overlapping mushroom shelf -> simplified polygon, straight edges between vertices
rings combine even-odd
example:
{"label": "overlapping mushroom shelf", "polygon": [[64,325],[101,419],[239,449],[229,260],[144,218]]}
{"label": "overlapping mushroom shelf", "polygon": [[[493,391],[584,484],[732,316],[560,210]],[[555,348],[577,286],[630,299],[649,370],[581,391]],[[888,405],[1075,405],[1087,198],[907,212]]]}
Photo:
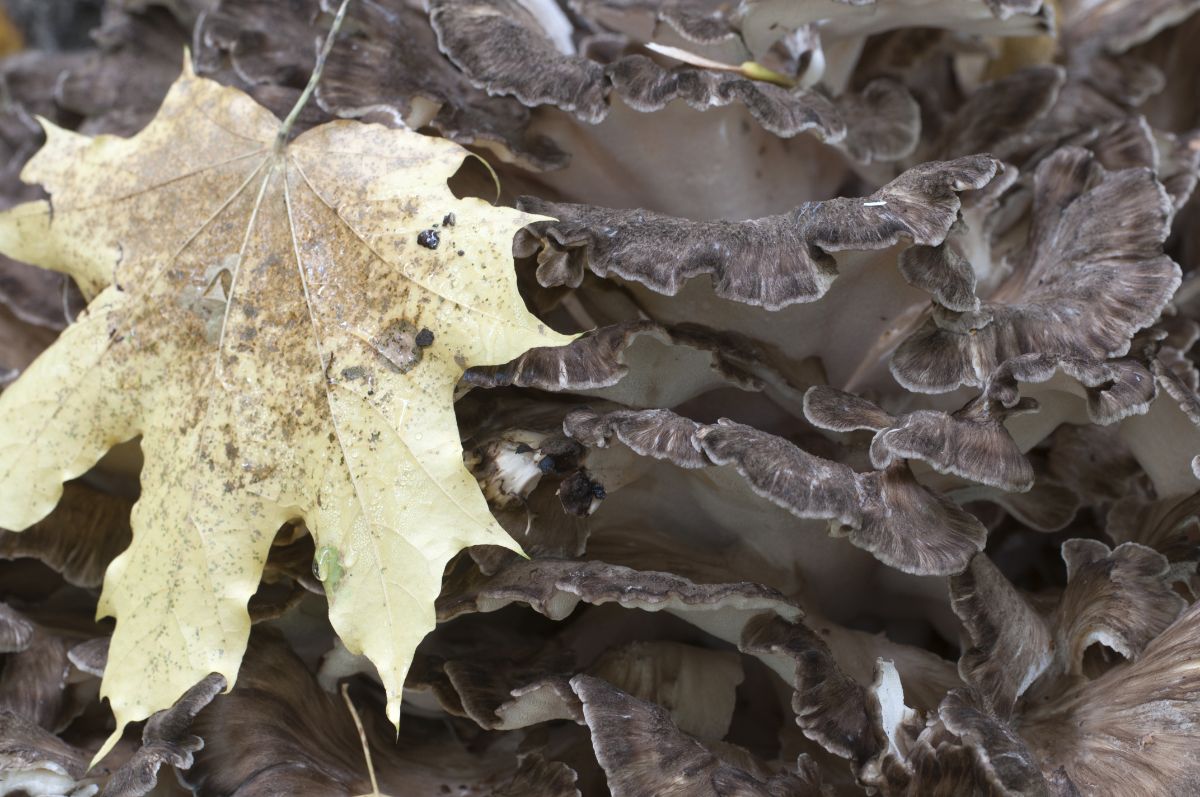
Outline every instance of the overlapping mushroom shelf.
{"label": "overlapping mushroom shelf", "polygon": [[[0,603],[0,787],[24,777],[57,795],[171,793],[164,765],[195,795],[351,795],[369,792],[365,748],[382,794],[507,796],[1152,795],[1200,793],[1200,378],[1194,346],[1200,337],[1200,100],[1195,91],[1200,3],[1188,0],[354,0],[302,128],[340,116],[422,131],[469,146],[495,169],[501,202],[538,215],[511,244],[528,307],[575,343],[466,373],[455,394],[465,460],[499,521],[529,556],[476,546],[451,561],[436,608],[439,626],[422,644],[407,682],[399,737],[383,720],[383,693],[371,663],[344,648],[329,626],[305,528],[282,528],[249,611],[256,625],[236,685],[206,679],[93,770],[86,767],[104,734],[96,677],[104,671],[108,631],[90,622],[106,564],[127,545],[137,463],[107,462],[32,531],[0,534],[5,603]],[[41,142],[37,114],[84,132],[133,133],[149,120],[190,44],[197,72],[238,87],[281,114],[297,100],[337,2],[321,0],[110,0],[90,50],[27,52],[0,61],[3,203],[26,198],[16,173]],[[0,260],[4,369],[10,380],[66,325],[83,300],[58,278]],[[468,166],[451,185],[491,199],[491,176]],[[27,565],[59,585],[47,591],[18,577]]]}

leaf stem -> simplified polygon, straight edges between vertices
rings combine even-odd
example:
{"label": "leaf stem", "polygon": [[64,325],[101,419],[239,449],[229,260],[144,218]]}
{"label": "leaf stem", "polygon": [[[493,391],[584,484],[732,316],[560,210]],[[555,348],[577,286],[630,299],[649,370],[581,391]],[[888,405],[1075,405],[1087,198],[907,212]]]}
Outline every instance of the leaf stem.
{"label": "leaf stem", "polygon": [[310,99],[323,73],[325,63],[344,20],[350,0],[342,0],[325,41],[318,55],[313,71],[307,84],[296,103],[283,122],[275,143],[275,151],[280,153],[286,145],[288,136],[296,120]]}
{"label": "leaf stem", "polygon": [[349,695],[348,684],[344,683],[340,686],[343,699],[349,710],[357,730],[365,759],[372,791],[369,797],[380,797],[369,744],[361,719]]}
{"label": "leaf stem", "polygon": [[796,80],[766,67],[756,61],[745,61],[739,64],[731,64],[710,59],[683,49],[651,42],[644,45],[649,50],[697,67],[735,73],[752,80],[768,82],[790,89],[796,87]]}

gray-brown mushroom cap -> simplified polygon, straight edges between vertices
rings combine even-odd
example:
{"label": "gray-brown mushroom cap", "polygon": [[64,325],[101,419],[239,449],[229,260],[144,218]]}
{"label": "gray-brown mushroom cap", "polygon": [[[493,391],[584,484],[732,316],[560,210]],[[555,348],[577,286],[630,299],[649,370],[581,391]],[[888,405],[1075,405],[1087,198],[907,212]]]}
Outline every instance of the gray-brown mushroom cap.
{"label": "gray-brown mushroom cap", "polygon": [[[1129,448],[1120,439],[1117,426],[1076,425],[1066,424],[1057,429],[1050,438],[1046,462],[1050,475],[1091,503],[1107,503],[1137,492],[1141,469]],[[1132,538],[1112,537],[1118,543]]]}
{"label": "gray-brown mushroom cap", "polygon": [[[623,57],[604,69],[605,79],[620,98],[633,109],[644,112],[659,111],[678,98],[699,111],[740,102],[763,128],[774,135],[787,138],[810,131],[820,139],[833,143],[846,138],[846,122],[836,105],[821,94],[803,89],[787,89],[775,84],[721,71],[700,69],[684,66],[668,70],[649,58],[636,54]],[[860,141],[859,149],[868,156],[898,147],[888,141]],[[890,117],[899,117],[901,126],[911,115],[902,108],[888,108]],[[902,130],[900,149],[909,145]]]}
{"label": "gray-brown mushroom cap", "polygon": [[1138,4],[1107,3],[1076,3],[1069,5],[1063,20],[1064,36],[1073,46],[1102,49],[1112,53],[1120,53],[1151,38],[1160,31],[1177,24],[1199,10],[1194,0],[1149,0]]}
{"label": "gray-brown mushroom cap", "polygon": [[606,772],[609,787],[614,797],[641,797],[652,794],[703,797],[768,797],[777,793],[804,797],[821,795],[820,786],[790,772],[760,778],[726,762],[722,758],[676,728],[664,708],[632,697],[597,678],[581,675],[571,679],[571,687],[580,698],[599,762]]}
{"label": "gray-brown mushroom cap", "polygon": [[1015,589],[986,556],[976,557],[967,571],[950,579],[953,605],[973,641],[960,660],[960,671],[965,681],[979,690],[996,713],[1006,718],[1028,690],[1030,706],[1056,699],[1064,685],[1088,673],[1088,649],[1097,644],[1130,661],[1136,661],[1153,639],[1178,617],[1187,604],[1172,588],[1169,563],[1163,555],[1137,543],[1125,543],[1113,549],[1097,541],[1076,539],[1063,544],[1063,557],[1067,565],[1068,583],[1052,613],[1037,610],[1032,600]]}
{"label": "gray-brown mushroom cap", "polygon": [[0,783],[12,776],[21,790],[21,783],[30,788],[60,789],[65,792],[74,788],[78,780],[83,777],[87,769],[87,760],[83,751],[71,746],[33,722],[11,711],[0,709]]}
{"label": "gray-brown mushroom cap", "polygon": [[602,66],[586,59],[558,52],[535,17],[519,3],[512,0],[486,0],[470,5],[437,1],[430,5],[430,20],[443,52],[478,85],[490,94],[512,94],[529,107],[551,103],[590,122],[599,122],[606,113]]}
{"label": "gray-brown mushroom cap", "polygon": [[191,688],[170,708],[156,713],[147,720],[142,736],[142,747],[111,776],[101,797],[141,797],[151,792],[157,784],[160,768],[165,764],[180,770],[186,770],[192,766],[194,753],[204,747],[203,740],[189,732],[194,718],[226,685],[224,677],[213,673]]}
{"label": "gray-brown mushroom cap", "polygon": [[698,436],[705,453],[716,465],[732,464],[758,494],[798,516],[836,520],[852,543],[869,551],[886,564],[906,572],[940,576],[961,571],[973,555],[982,548],[987,532],[978,520],[944,496],[920,486],[904,464],[879,472],[858,474],[842,464],[820,459],[781,439],[740,424],[724,421],[701,429]]}
{"label": "gray-brown mushroom cap", "polygon": [[1081,508],[1082,502],[1078,493],[1041,472],[1035,464],[1036,478],[1032,488],[1025,493],[1013,493],[991,487],[966,487],[953,490],[951,494],[955,500],[964,503],[975,501],[991,502],[1000,507],[1015,520],[1033,530],[1043,532],[1061,531],[1071,523]]}
{"label": "gray-brown mushroom cap", "polygon": [[448,580],[437,603],[439,621],[444,622],[466,613],[495,611],[513,603],[522,603],[553,620],[565,619],[582,602],[592,605],[614,603],[622,607],[647,611],[664,611],[686,617],[688,621],[723,639],[738,639],[742,628],[753,616],[769,611],[792,620],[804,616],[800,607],[775,590],[748,582],[701,584],[665,572],[645,571],[598,562],[541,559],[513,561],[494,575],[486,576],[472,571]]}
{"label": "gray-brown mushroom cap", "polygon": [[937,246],[913,246],[901,253],[898,265],[904,277],[911,285],[927,292],[942,306],[957,312],[973,312],[979,309],[979,300],[975,293],[976,277],[970,263],[951,245],[944,243]]}
{"label": "gray-brown mushroom cap", "polygon": [[69,320],[67,313],[67,287],[64,277],[60,274],[36,268],[4,257],[0,262],[0,300],[16,317],[25,322],[55,330],[64,328]]}
{"label": "gray-brown mushroom cap", "polygon": [[1194,604],[1149,644],[1136,661],[1110,669],[1098,678],[1082,682],[1026,714],[1022,721],[1022,735],[1041,760],[1042,769],[1062,767],[1083,793],[1107,790],[1136,797],[1191,793],[1200,787],[1200,768],[1193,753],[1197,744],[1197,708],[1200,704],[1200,672],[1194,665],[1200,650],[1197,619],[1200,614],[1200,604]]}
{"label": "gray-brown mushroom cap", "polygon": [[321,11],[319,0],[302,0],[290,3],[292,13],[280,14],[278,5],[267,0],[220,0],[211,11],[203,15],[196,29],[197,65],[201,72],[219,70],[225,53],[232,70],[241,81],[250,86],[269,84],[302,87],[315,62],[319,35],[315,23]]}
{"label": "gray-brown mushroom cap", "polygon": [[847,675],[838,665],[828,645],[806,625],[764,615],[751,622],[744,632],[740,647],[744,652],[761,657],[778,657],[792,661],[794,668],[792,705],[797,723],[806,735],[831,753],[850,760],[859,769],[881,754],[887,744],[882,732],[873,720],[872,713],[876,709],[866,689]]}
{"label": "gray-brown mushroom cap", "polygon": [[1172,562],[1187,562],[1197,557],[1196,542],[1197,532],[1200,528],[1200,491],[1164,499],[1153,499],[1132,492],[1111,504],[1105,524],[1105,533],[1117,543],[1135,542],[1160,552]]}
{"label": "gray-brown mushroom cap", "polygon": [[895,418],[865,400],[827,386],[815,386],[805,393],[805,415],[815,425],[836,431],[868,428],[876,432],[870,447],[871,464],[881,471],[905,459],[918,459],[930,463],[938,472],[948,473],[1001,489],[1016,492],[1028,491],[1034,484],[1034,469],[1002,423],[1007,417],[1036,409],[1036,401],[1025,399],[1009,407],[980,395],[953,413],[930,410],[917,410]]}
{"label": "gray-brown mushroom cap", "polygon": [[93,35],[99,46],[58,76],[54,93],[55,102],[65,110],[86,117],[79,131],[93,135],[103,133],[131,136],[149,122],[179,71],[182,51],[187,42],[187,32],[164,14],[131,15],[118,11],[108,14]]}
{"label": "gray-brown mushroom cap", "polygon": [[3,631],[8,646],[16,648],[5,657],[3,669],[0,673],[0,710],[11,711],[53,732],[61,731],[71,720],[66,691],[70,668],[67,653],[69,642],[64,636],[29,620],[5,606],[0,623],[7,627]]}
{"label": "gray-brown mushroom cap", "polygon": [[963,384],[982,387],[999,363],[1024,354],[1055,355],[1097,361],[1126,354],[1134,333],[1154,322],[1180,283],[1180,268],[1161,251],[1173,211],[1166,193],[1149,170],[1139,168],[1107,173],[1086,150],[1064,147],[1040,162],[1034,177],[1034,201],[1028,243],[1011,278],[976,311],[958,313],[936,308],[926,323],[899,346],[891,360],[891,372],[906,389],[922,392],[945,392]]}
{"label": "gray-brown mushroom cap", "polygon": [[688,42],[703,44],[714,44],[738,37],[731,9],[727,4],[706,0],[588,0],[570,0],[569,7],[582,18],[593,24],[634,36],[650,27],[661,29],[660,23],[664,23]]}
{"label": "gray-brown mushroom cap", "polygon": [[1021,383],[1038,384],[1051,381],[1059,371],[1077,381],[1086,397],[1088,418],[1096,424],[1109,425],[1135,415],[1144,415],[1156,395],[1156,381],[1150,370],[1139,358],[1129,357],[1101,361],[1054,354],[1026,354],[1005,361],[992,373],[983,391],[987,398],[1009,408],[1016,408],[1020,401]]}
{"label": "gray-brown mushroom cap", "polygon": [[0,530],[0,558],[9,559],[28,557],[38,559],[61,574],[70,583],[81,587],[94,588],[101,586],[106,567],[129,543],[131,536],[129,519],[132,503],[129,499],[105,494],[82,483],[74,482],[65,486],[62,498],[52,513],[21,533]]}
{"label": "gray-brown mushroom cap", "polygon": [[110,638],[106,637],[98,637],[75,645],[68,650],[68,659],[72,665],[82,672],[98,677],[102,677],[107,664],[107,660]]}
{"label": "gray-brown mushroom cap", "polygon": [[[350,797],[370,792],[363,746],[346,703],[321,690],[311,672],[277,633],[260,629],[253,633],[234,689],[218,697],[196,717],[189,731],[205,741],[190,769],[179,774],[182,782],[200,797],[273,797],[284,794],[306,797]],[[520,778],[514,738],[481,750],[470,750],[446,722],[408,715],[399,735],[382,723],[382,707],[353,689],[351,698],[361,716],[381,793],[393,795],[450,793],[449,789],[465,786],[468,793],[495,794],[501,787],[530,782],[530,772]],[[550,780],[532,779],[535,784],[560,781],[562,772],[543,772]],[[547,797],[573,797],[570,791],[560,794],[548,792]]]}
{"label": "gray-brown mushroom cap", "polygon": [[958,736],[973,753],[985,781],[994,789],[1003,794],[1040,795],[1050,797],[1050,789],[1039,766],[1039,762],[1024,740],[1006,724],[993,715],[979,695],[968,690],[954,690],[949,693],[939,708],[938,715],[946,729]]}
{"label": "gray-brown mushroom cap", "polygon": [[982,187],[996,174],[998,163],[984,155],[927,164],[912,168],[868,197],[835,199],[803,205],[788,214],[744,222],[697,222],[642,210],[628,211],[551,202],[524,196],[518,205],[528,212],[554,217],[559,221],[534,223],[518,237],[518,246],[530,251],[537,247],[520,239],[529,235],[544,251],[543,258],[561,250],[574,259],[571,274],[584,267],[601,277],[611,275],[640,283],[655,291],[673,296],[689,278],[710,273],[717,296],[774,310],[796,303],[815,301],[826,293],[837,274],[831,252],[888,248],[904,238],[926,245],[941,244],[961,208],[958,193]]}
{"label": "gray-brown mushroom cap", "polygon": [[662,325],[647,320],[617,323],[587,332],[566,346],[533,348],[504,365],[471,367],[462,376],[465,385],[489,388],[508,386],[528,387],[555,392],[581,393],[635,407],[672,407],[715,389],[732,386],[745,391],[762,391],[798,403],[799,394],[792,377],[783,370],[787,365],[744,336],[722,332],[697,324]]}
{"label": "gray-brown mushroom cap", "polygon": [[859,430],[881,431],[895,424],[897,418],[865,398],[829,386],[817,385],[805,392],[803,406],[805,417],[812,423],[820,428],[837,432],[847,432]]}
{"label": "gray-brown mushroom cap", "polygon": [[573,114],[586,122],[597,123],[607,115],[610,92],[617,94],[628,106],[641,111],[658,111],[677,98],[700,110],[733,102],[741,102],[765,129],[785,138],[810,130],[826,140],[837,141],[845,137],[845,125],[833,104],[821,94],[801,88],[789,89],[729,72],[684,66],[668,70],[642,54],[627,55],[606,66],[558,48],[537,19],[516,0],[484,0],[470,5],[436,0],[430,4],[430,19],[443,52],[479,87],[494,95],[512,95],[528,106],[551,105]]}
{"label": "gray-brown mushroom cap", "polygon": [[905,0],[838,0],[834,7],[822,2],[773,2],[769,0],[743,0],[738,7],[736,16],[743,39],[752,53],[760,58],[787,31],[812,23],[821,23],[822,38],[832,43],[860,42],[871,34],[912,26],[943,28],[965,34],[1005,36],[1041,36],[1053,28],[1053,14],[1043,0],[970,0],[948,3],[909,2]]}
{"label": "gray-brown mushroom cap", "polygon": [[558,761],[548,761],[534,752],[522,758],[520,764],[511,781],[494,792],[494,797],[582,797],[577,786],[578,775],[569,765]]}
{"label": "gray-brown mushroom cap", "polygon": [[[443,676],[456,693],[457,701],[446,700],[444,692],[439,697],[449,714],[464,714],[487,730],[515,730],[560,720],[585,723],[581,707],[569,684],[572,675],[581,673],[600,678],[634,697],[656,703],[669,710],[673,722],[683,731],[701,740],[718,741],[727,735],[737,701],[736,690],[745,678],[741,658],[737,653],[666,641],[641,641],[609,648],[584,667],[578,647],[570,650],[554,641],[534,650],[531,656],[510,655],[487,644],[472,657],[454,659],[440,664]],[[536,644],[536,640],[517,636],[505,649],[516,652]],[[436,676],[426,678],[438,692]]]}
{"label": "gray-brown mushroom cap", "polygon": [[979,521],[945,496],[920,485],[905,464],[893,465],[882,471],[858,474],[844,464],[818,457],[777,436],[725,420],[713,425],[698,425],[664,409],[611,412],[611,422],[606,416],[582,412],[569,418],[566,431],[579,434],[593,443],[624,435],[634,450],[647,456],[674,461],[682,467],[693,468],[704,463],[733,466],[753,492],[798,517],[831,521],[832,532],[875,555],[880,561],[909,573],[942,575],[962,571],[973,554],[981,548],[987,532]]}
{"label": "gray-brown mushroom cap", "polygon": [[710,464],[701,451],[696,437],[701,425],[667,410],[623,411],[619,410],[601,415],[589,410],[575,410],[564,419],[564,430],[567,435],[590,447],[604,447],[614,437],[639,455],[668,460],[681,467],[690,468],[703,467]]}
{"label": "gray-brown mushroom cap", "polygon": [[903,459],[918,459],[928,462],[939,472],[948,473],[1011,492],[1023,492],[1033,488],[1034,469],[1003,425],[1003,420],[1010,415],[1035,410],[1036,401],[1026,400],[1012,409],[990,406],[985,399],[975,399],[962,409],[951,414],[928,410],[919,410],[905,415],[896,426],[878,432],[871,444],[871,459],[874,466],[882,470]]}
{"label": "gray-brown mushroom cap", "polygon": [[960,658],[959,667],[963,679],[981,692],[996,712],[1006,717],[1018,699],[1052,663],[1051,634],[1044,621],[1029,603],[1008,581],[986,555],[981,555],[974,558],[969,568],[951,579],[951,597],[955,611],[963,621],[971,643]]}
{"label": "gray-brown mushroom cap", "polygon": [[[415,128],[427,125],[445,137],[464,145],[475,145],[492,151],[500,160],[539,170],[563,168],[570,158],[550,138],[530,132],[531,114],[517,99],[491,96],[475,87],[438,50],[436,37],[423,10],[404,0],[351,4],[348,30],[335,43],[316,93],[317,102],[330,113],[345,117],[376,117]],[[325,1],[326,11],[336,11],[336,5]]]}
{"label": "gray-brown mushroom cap", "polygon": [[865,165],[875,161],[898,161],[911,155],[919,143],[921,120],[919,105],[908,90],[897,81],[882,77],[866,85],[860,92],[842,94],[837,101],[837,107],[845,120],[847,134],[840,146],[857,161]]}
{"label": "gray-brown mushroom cap", "polygon": [[940,131],[928,150],[938,157],[954,157],[977,152],[988,152],[1003,160],[1018,158],[1029,145],[1030,129],[1051,110],[1067,77],[1066,71],[1057,65],[1044,64],[1028,67],[983,84],[969,94],[959,107],[940,123]]}
{"label": "gray-brown mushroom cap", "polygon": [[4,603],[0,603],[0,653],[12,653],[26,650],[31,643],[35,633],[35,625],[22,614]]}
{"label": "gray-brown mushroom cap", "polygon": [[1150,642],[1182,613],[1188,604],[1172,587],[1170,565],[1165,556],[1145,546],[1135,543],[1124,543],[1113,549],[1099,541],[1078,539],[1064,542],[1062,552],[1067,569],[1068,584],[1057,612],[1061,648],[1068,661],[1068,673],[1084,673],[1087,648],[1101,643],[1129,661],[1136,659]]}

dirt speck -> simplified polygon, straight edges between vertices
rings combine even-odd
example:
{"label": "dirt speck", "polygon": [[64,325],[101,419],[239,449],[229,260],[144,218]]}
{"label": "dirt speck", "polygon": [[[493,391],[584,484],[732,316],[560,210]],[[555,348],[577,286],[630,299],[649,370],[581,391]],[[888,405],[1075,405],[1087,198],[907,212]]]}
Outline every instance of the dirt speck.
{"label": "dirt speck", "polygon": [[440,241],[440,235],[435,229],[427,229],[420,232],[417,237],[417,243],[421,246],[433,250],[438,248]]}

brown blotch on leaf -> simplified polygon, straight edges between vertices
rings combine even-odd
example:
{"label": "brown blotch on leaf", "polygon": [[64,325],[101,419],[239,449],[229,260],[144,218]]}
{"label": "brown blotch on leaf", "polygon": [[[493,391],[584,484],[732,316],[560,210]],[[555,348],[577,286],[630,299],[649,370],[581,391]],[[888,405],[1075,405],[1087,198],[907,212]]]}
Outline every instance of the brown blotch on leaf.
{"label": "brown blotch on leaf", "polygon": [[407,373],[422,360],[422,346],[419,341],[420,333],[412,323],[401,318],[389,324],[382,333],[372,340],[372,345],[377,353],[381,356],[390,370],[400,373]]}

